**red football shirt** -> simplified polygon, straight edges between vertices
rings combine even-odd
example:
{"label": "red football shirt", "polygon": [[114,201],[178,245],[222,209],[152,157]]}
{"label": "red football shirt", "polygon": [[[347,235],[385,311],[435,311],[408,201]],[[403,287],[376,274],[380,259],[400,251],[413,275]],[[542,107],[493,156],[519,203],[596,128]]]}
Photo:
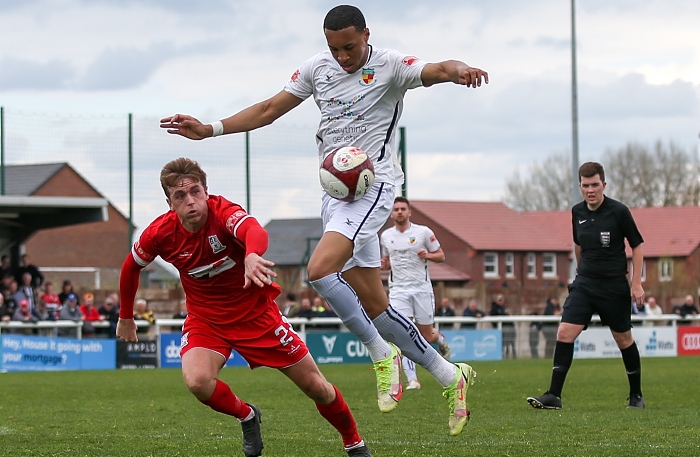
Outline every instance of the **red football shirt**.
{"label": "red football shirt", "polygon": [[158,256],[178,269],[186,297],[188,314],[219,324],[239,323],[253,319],[271,308],[277,309],[274,299],[281,291],[275,283],[261,288],[252,283],[247,289],[243,289],[245,268],[244,264],[245,248],[243,241],[235,236],[242,223],[258,223],[242,207],[227,200],[221,196],[209,195],[207,223],[194,234],[185,230],[175,211],[171,211],[159,217],[146,228],[132,249],[132,254],[138,265],[145,266]]}

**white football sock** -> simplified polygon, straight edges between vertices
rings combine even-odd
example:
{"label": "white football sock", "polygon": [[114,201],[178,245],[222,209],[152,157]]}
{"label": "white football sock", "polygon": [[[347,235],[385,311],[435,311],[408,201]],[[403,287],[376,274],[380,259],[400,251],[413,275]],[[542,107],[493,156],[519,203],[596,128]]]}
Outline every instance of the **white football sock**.
{"label": "white football sock", "polygon": [[409,382],[412,380],[417,380],[417,376],[415,363],[407,357],[402,357],[402,362],[407,381]]}
{"label": "white football sock", "polygon": [[391,353],[391,346],[382,339],[372,322],[365,312],[354,290],[342,277],[341,273],[333,273],[320,279],[310,282],[311,286],[326,299],[333,310],[338,316],[346,327],[365,345],[373,362],[386,359]]}
{"label": "white football sock", "polygon": [[404,355],[430,372],[443,387],[447,387],[454,382],[456,374],[456,366],[442,358],[438,352],[424,339],[413,322],[402,314],[398,312],[390,305],[386,311],[372,321],[383,337],[397,345],[402,351]]}

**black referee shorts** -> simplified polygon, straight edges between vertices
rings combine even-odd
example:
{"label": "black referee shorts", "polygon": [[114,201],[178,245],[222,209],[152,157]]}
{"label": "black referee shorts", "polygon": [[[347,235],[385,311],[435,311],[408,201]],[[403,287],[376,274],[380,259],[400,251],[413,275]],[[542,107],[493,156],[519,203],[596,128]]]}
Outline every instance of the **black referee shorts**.
{"label": "black referee shorts", "polygon": [[573,283],[568,286],[569,294],[563,306],[562,322],[580,325],[588,326],[594,313],[598,313],[602,324],[607,326],[613,331],[620,333],[628,331],[632,328],[631,321],[631,290],[626,277],[611,279],[590,278],[577,275]]}

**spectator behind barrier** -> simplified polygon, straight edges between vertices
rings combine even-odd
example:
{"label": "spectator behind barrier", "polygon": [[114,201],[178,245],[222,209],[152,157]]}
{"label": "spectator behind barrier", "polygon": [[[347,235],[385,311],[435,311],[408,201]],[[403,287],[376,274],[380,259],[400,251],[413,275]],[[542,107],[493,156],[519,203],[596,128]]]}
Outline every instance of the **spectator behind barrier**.
{"label": "spectator behind barrier", "polygon": [[[83,322],[83,315],[78,306],[78,298],[76,294],[71,293],[66,295],[66,300],[63,305],[60,312],[60,320],[70,320],[76,322]],[[69,337],[77,337],[77,329],[69,328],[59,328],[58,332],[58,336]]]}
{"label": "spectator behind barrier", "polygon": [[96,329],[96,334],[106,335],[110,338],[116,338],[116,327],[119,317],[119,311],[114,301],[112,294],[110,294],[104,301],[102,306],[98,309],[98,313],[102,316],[103,320],[109,322],[109,328],[100,328]]}
{"label": "spectator behind barrier", "polygon": [[46,305],[48,310],[53,313],[55,318],[58,318],[60,310],[62,303],[58,295],[54,292],[53,285],[52,281],[46,281],[44,285],[44,293],[40,296],[40,301],[43,301]]}
{"label": "spectator behind barrier", "polygon": [[90,337],[95,335],[95,328],[92,323],[94,322],[98,322],[104,319],[100,314],[98,310],[94,305],[94,295],[91,293],[85,293],[83,296],[83,303],[80,307],[80,310],[83,315],[84,320],[83,329],[84,336]]}
{"label": "spectator behind barrier", "polygon": [[[151,326],[155,323],[155,317],[153,311],[149,310],[147,302],[145,299],[138,299],[135,301],[134,312],[134,320],[144,320],[148,321]],[[148,333],[151,327],[150,326],[146,328],[139,329],[138,333],[143,334]]]}

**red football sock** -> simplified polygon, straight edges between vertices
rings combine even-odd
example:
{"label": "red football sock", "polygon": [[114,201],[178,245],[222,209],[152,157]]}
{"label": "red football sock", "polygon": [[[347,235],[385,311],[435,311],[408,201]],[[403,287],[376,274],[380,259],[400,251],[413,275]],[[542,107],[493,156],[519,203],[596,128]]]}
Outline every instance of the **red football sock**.
{"label": "red football sock", "polygon": [[337,397],[329,404],[325,405],[316,403],[316,407],[320,413],[332,426],[338,430],[341,435],[345,447],[356,445],[362,440],[358,432],[356,423],[352,414],[347,404],[343,398],[339,390],[333,385]]}
{"label": "red football sock", "polygon": [[214,392],[210,398],[201,402],[214,410],[221,413],[233,416],[239,419],[244,419],[249,415],[252,410],[249,406],[235,395],[227,384],[218,379],[217,378]]}

